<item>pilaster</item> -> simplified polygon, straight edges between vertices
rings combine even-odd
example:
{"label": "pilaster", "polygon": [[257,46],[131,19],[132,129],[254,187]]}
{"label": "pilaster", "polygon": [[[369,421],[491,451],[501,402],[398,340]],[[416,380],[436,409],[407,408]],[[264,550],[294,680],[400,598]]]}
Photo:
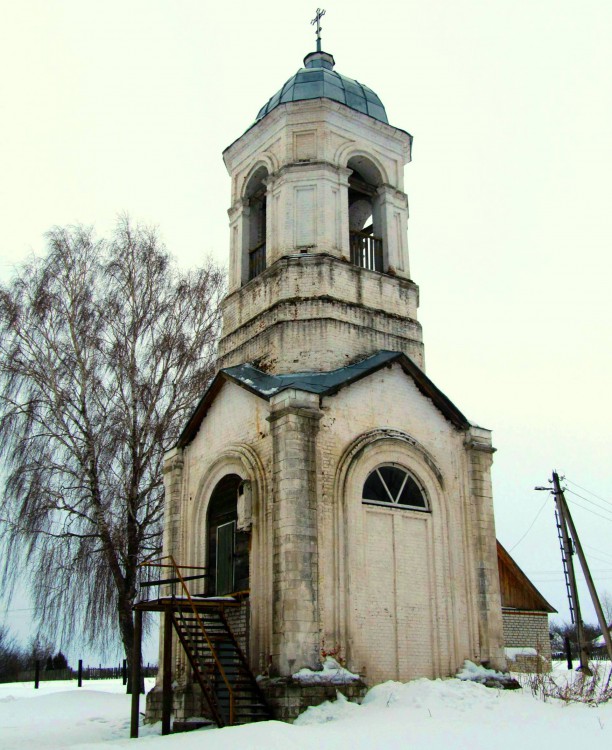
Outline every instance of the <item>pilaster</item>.
{"label": "pilaster", "polygon": [[[162,547],[162,556],[173,555],[180,565],[182,552],[181,533],[181,502],[183,482],[183,470],[184,466],[183,449],[175,448],[165,453],[163,469],[164,489],[164,529]],[[161,690],[163,675],[163,646],[164,618],[160,617],[159,657],[158,661],[159,667],[156,679],[156,690]],[[176,670],[178,665],[183,662],[184,658],[178,644],[173,642],[173,669]],[[160,587],[161,596],[170,595],[170,585]],[[160,578],[167,577],[168,569],[161,568],[157,570]],[[151,701],[155,700],[152,695]]]}
{"label": "pilaster", "polygon": [[348,170],[326,162],[318,161],[289,163],[266,179],[267,189],[267,267],[271,266],[280,258],[288,254],[319,253],[348,258]]}
{"label": "pilaster", "polygon": [[270,420],[273,445],[273,479],[274,495],[273,518],[273,628],[272,639],[274,671],[283,676],[287,676],[304,666],[315,667],[319,661],[318,567],[316,469],[316,436],[322,415],[316,395],[288,389],[270,400]]}
{"label": "pilaster", "polygon": [[383,185],[378,188],[380,220],[382,231],[383,246],[385,250],[385,267],[405,278],[410,278],[409,263],[407,245],[407,228],[408,206],[406,194],[389,185]]}
{"label": "pilaster", "polygon": [[163,470],[165,499],[164,508],[164,522],[163,555],[172,555],[180,557],[181,553],[181,536],[180,532],[181,514],[180,502],[182,493],[183,473],[184,462],[183,457],[183,452],[181,448],[173,448],[165,454]]}
{"label": "pilaster", "polygon": [[491,479],[492,456],[495,451],[492,444],[490,431],[473,425],[469,430],[465,444],[468,455],[468,471],[472,509],[472,544],[476,569],[480,654],[480,661],[498,669],[505,669],[504,644],[501,602]]}

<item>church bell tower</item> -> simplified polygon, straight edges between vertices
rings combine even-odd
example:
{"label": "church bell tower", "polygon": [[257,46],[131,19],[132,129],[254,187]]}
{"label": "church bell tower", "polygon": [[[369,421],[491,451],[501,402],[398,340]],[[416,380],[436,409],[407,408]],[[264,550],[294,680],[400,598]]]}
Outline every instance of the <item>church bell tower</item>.
{"label": "church bell tower", "polygon": [[[490,430],[473,425],[425,374],[421,327],[417,320],[419,287],[411,280],[407,239],[408,204],[402,173],[411,156],[411,135],[389,124],[384,106],[372,89],[335,71],[334,56],[320,49],[320,42],[301,67],[260,110],[253,125],[223,152],[231,181],[229,290],[225,299],[217,373],[166,459],[164,554],[191,570],[203,568],[205,584],[192,598],[192,610],[216,611],[231,635],[233,652],[219,651],[201,623],[202,638],[210,652],[202,655],[200,690],[193,679],[198,663],[177,623],[183,654],[175,641],[177,683],[173,690],[176,715],[219,715],[226,724],[270,715],[291,720],[312,699],[313,687],[302,690],[296,677],[302,668],[317,670],[331,653],[354,673],[353,691],[384,681],[454,675],[465,659],[504,668],[503,631],[490,471],[493,452]],[[254,708],[239,710],[247,677],[253,687]],[[224,716],[228,694],[239,708]],[[163,677],[149,700],[151,717]],[[162,602],[180,612],[182,601]]]}
{"label": "church bell tower", "polygon": [[417,321],[418,288],[410,277],[407,238],[408,202],[404,189],[403,169],[410,160],[412,136],[390,124],[380,99],[370,88],[337,72],[333,56],[321,50],[306,55],[303,67],[261,108],[253,125],[224,151],[224,160],[231,178],[229,293],[223,305],[223,331],[219,349],[220,368],[249,361],[272,373],[339,368],[379,350],[401,351],[423,367],[422,329]]}

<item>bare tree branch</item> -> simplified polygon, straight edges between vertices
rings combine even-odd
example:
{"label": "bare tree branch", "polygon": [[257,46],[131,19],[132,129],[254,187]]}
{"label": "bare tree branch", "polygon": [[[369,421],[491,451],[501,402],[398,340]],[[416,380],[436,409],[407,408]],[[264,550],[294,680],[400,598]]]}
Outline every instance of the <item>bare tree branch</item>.
{"label": "bare tree branch", "polygon": [[96,239],[91,227],[56,227],[47,234],[48,254],[23,266],[9,286],[0,288],[0,454],[7,468],[0,508],[4,530],[4,588],[8,590],[19,574],[21,560],[27,565],[42,632],[68,634],[78,628],[89,640],[103,646],[120,637],[130,661],[133,636],[131,615],[141,572],[138,564],[155,556],[160,549],[163,508],[162,462],[164,451],[171,446],[212,375],[225,280],[223,272],[210,261],[196,272],[180,273],[152,229],[135,225],[122,216],[110,241]]}

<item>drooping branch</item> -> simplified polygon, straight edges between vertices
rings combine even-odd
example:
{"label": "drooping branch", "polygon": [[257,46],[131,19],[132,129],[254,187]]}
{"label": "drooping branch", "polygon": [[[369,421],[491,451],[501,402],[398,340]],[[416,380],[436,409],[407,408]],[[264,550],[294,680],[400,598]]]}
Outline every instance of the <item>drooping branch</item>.
{"label": "drooping branch", "polygon": [[8,287],[0,288],[0,454],[7,467],[0,511],[4,526],[4,586],[20,573],[20,561],[27,563],[41,622],[49,632],[81,626],[91,640],[104,641],[112,619],[117,623],[125,648],[130,648],[130,614],[139,581],[139,563],[155,555],[160,546],[163,511],[162,459],[213,373],[220,317],[219,304],[224,292],[224,273],[210,262],[201,270],[186,274],[179,272],[152,229],[135,225],[122,216],[110,241],[96,240],[92,230],[84,227],[54,228],[48,235],[47,256],[28,262]]}

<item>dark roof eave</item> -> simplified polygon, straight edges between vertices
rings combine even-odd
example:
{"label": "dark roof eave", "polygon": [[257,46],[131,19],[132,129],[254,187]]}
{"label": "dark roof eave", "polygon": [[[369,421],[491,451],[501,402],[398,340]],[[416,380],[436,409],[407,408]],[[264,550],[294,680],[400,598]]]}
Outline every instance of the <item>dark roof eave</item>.
{"label": "dark roof eave", "polygon": [[219,371],[215,376],[200,400],[189,418],[176,443],[176,447],[183,448],[191,442],[195,436],[212,402],[221,389],[225,381],[223,374]]}

